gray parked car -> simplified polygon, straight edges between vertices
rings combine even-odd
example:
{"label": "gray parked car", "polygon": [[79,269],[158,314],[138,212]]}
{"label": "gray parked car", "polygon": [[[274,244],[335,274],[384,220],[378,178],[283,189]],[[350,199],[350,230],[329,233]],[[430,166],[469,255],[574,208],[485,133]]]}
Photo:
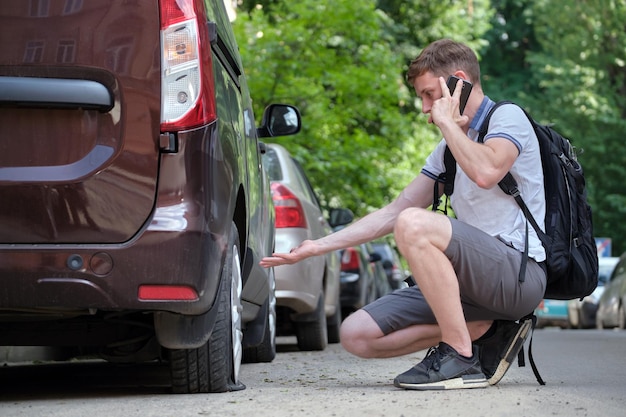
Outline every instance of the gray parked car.
{"label": "gray parked car", "polygon": [[130,1],[124,0],[79,1],[0,1],[0,174],[0,346],[52,346],[65,348],[68,356],[87,354],[116,362],[163,360],[170,364],[173,390],[178,393],[215,392],[243,389],[238,375],[241,361],[271,361],[275,354],[275,310],[273,270],[259,267],[259,260],[272,252],[274,243],[274,212],[267,176],[261,166],[261,144],[257,137],[297,133],[300,119],[281,124],[284,114],[298,114],[291,106],[269,106],[262,125],[257,131],[243,65],[223,1],[179,0]]}
{"label": "gray parked car", "polygon": [[[296,333],[299,350],[322,350],[326,348],[327,343],[339,343],[339,327],[342,320],[340,298],[340,261],[338,252],[332,252],[322,256],[313,257],[292,265],[285,265],[275,268],[276,290],[276,299],[279,335]],[[349,223],[353,217],[351,212],[341,209],[335,209],[330,213],[331,223],[325,218],[317,197],[301,166],[284,147],[276,144],[267,144],[263,162],[271,181],[271,189],[276,212],[276,228],[275,239],[277,252],[288,252],[306,239],[316,239],[327,235],[332,232],[331,227]]]}
{"label": "gray parked car", "polygon": [[395,248],[392,247],[388,242],[382,241],[374,241],[372,244],[377,253],[379,253],[382,259],[382,264],[385,270],[388,281],[392,289],[397,289],[406,286],[404,281],[408,275],[404,269],[400,260],[400,256]]}
{"label": "gray parked car", "polygon": [[341,251],[341,297],[342,313],[345,319],[345,317],[381,296],[391,291],[384,268],[382,264],[381,257],[374,249],[371,243],[367,242],[356,246],[347,248]]}
{"label": "gray parked car", "polygon": [[592,328],[596,327],[596,316],[600,299],[603,293],[613,271],[619,259],[618,257],[598,257],[599,268],[598,275],[598,284],[592,293],[581,300],[577,298],[567,301],[567,311],[570,327],[575,329]]}
{"label": "gray parked car", "polygon": [[616,327],[620,329],[626,329],[626,253],[621,255],[609,280],[605,285],[602,295],[599,300],[596,318],[596,327],[600,329]]}

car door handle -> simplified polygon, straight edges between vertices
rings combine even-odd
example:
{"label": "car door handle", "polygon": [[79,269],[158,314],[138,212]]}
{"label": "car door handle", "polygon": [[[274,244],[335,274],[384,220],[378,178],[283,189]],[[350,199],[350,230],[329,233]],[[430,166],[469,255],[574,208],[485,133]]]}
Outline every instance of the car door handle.
{"label": "car door handle", "polygon": [[113,106],[113,99],[107,87],[96,81],[80,79],[41,78],[31,77],[8,77],[2,76],[0,80],[0,103],[17,107],[52,108],[92,109],[107,113]]}

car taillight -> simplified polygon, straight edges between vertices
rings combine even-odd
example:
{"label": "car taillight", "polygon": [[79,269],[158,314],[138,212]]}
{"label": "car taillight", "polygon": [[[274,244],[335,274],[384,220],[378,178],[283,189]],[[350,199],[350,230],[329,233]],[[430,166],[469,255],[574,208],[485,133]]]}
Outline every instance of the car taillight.
{"label": "car taillight", "polygon": [[343,253],[341,259],[341,271],[351,271],[360,269],[359,260],[359,253],[353,248],[346,248]]}
{"label": "car taillight", "polygon": [[288,187],[276,182],[272,182],[271,186],[272,196],[275,208],[276,215],[275,228],[287,228],[289,227],[302,228],[307,228],[307,223],[303,208],[299,200]]}
{"label": "car taillight", "polygon": [[161,132],[169,132],[185,130],[207,124],[216,119],[216,107],[215,103],[210,41],[206,17],[202,0],[159,0],[160,9],[161,45]]}

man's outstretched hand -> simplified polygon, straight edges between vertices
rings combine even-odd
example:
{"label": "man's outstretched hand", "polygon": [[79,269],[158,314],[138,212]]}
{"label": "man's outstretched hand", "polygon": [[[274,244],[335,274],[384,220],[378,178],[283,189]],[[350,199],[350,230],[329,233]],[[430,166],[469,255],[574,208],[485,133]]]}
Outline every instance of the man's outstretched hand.
{"label": "man's outstretched hand", "polygon": [[260,265],[265,268],[274,267],[287,264],[293,264],[309,257],[322,254],[319,245],[313,241],[307,240],[300,244],[297,248],[292,249],[289,253],[273,253],[272,256],[266,257],[260,261]]}

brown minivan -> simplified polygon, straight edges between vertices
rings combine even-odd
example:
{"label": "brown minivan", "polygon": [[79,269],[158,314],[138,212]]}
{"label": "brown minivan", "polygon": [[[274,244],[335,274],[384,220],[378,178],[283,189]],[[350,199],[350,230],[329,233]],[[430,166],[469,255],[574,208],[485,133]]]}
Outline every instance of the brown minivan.
{"label": "brown minivan", "polygon": [[273,105],[267,108],[263,126],[256,128],[242,64],[223,0],[29,0],[0,2],[0,294],[0,346],[57,346],[70,356],[95,355],[113,362],[169,361],[174,393],[229,391],[244,388],[237,377],[241,361],[271,361],[275,355],[275,304],[273,271],[260,268],[257,261],[272,251],[274,243],[274,213],[267,176],[260,163],[264,145],[257,137],[297,133],[300,128],[299,112],[296,123],[273,128],[272,123],[291,106]]}

